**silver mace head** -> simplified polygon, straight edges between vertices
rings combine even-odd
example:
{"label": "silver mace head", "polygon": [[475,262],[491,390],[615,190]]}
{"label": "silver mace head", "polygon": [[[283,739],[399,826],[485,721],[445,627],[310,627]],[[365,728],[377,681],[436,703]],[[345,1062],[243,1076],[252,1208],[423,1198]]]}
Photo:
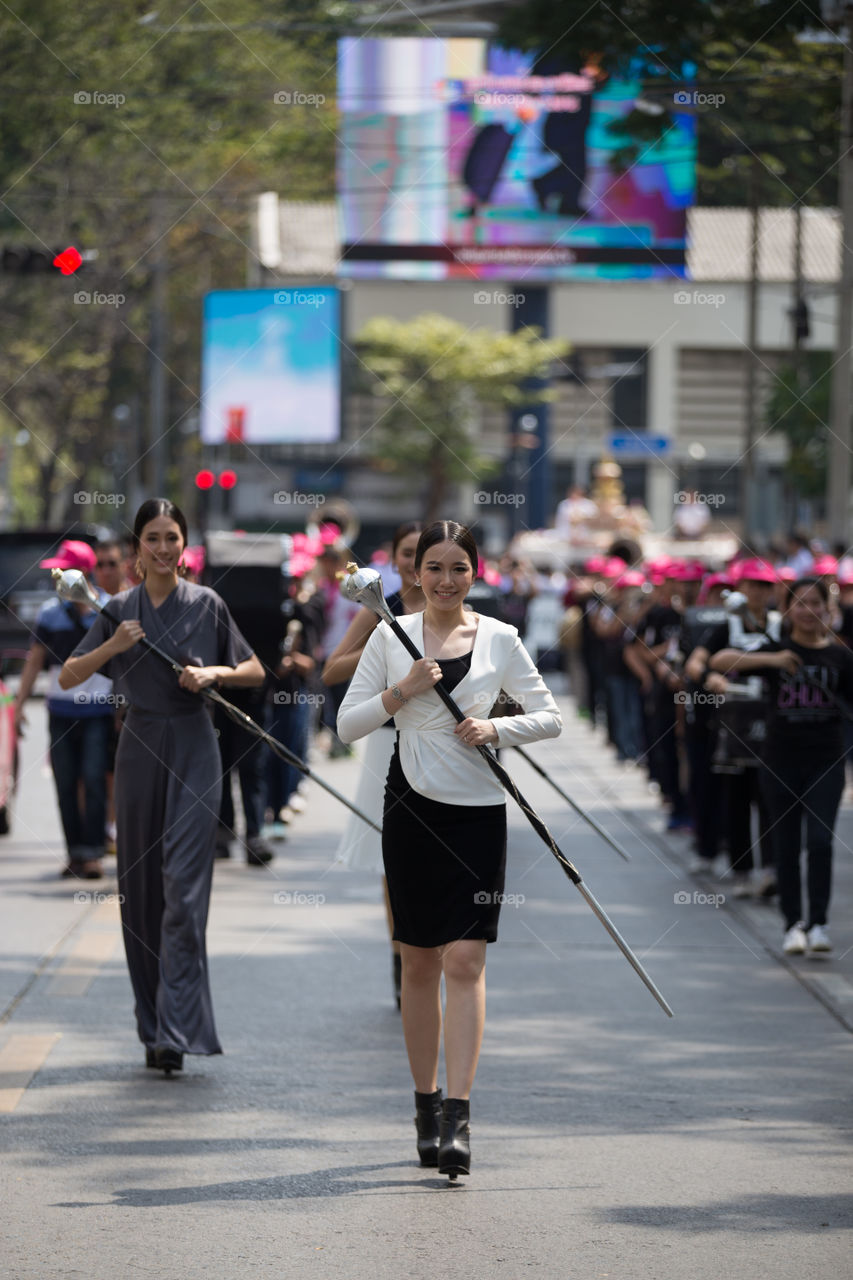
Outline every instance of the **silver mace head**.
{"label": "silver mace head", "polygon": [[56,567],[50,571],[58,594],[62,599],[87,604],[97,609],[101,607],[97,597],[92,590],[83,573],[79,570],[61,570]]}
{"label": "silver mace head", "polygon": [[745,595],[737,591],[730,590],[723,593],[724,606],[727,612],[734,614],[743,614],[748,611],[748,602]]}
{"label": "silver mace head", "polygon": [[381,577],[376,570],[357,566],[353,561],[346,565],[346,571],[339,575],[342,593],[349,599],[370,609],[379,615],[383,620],[394,623],[395,619],[385,600]]}

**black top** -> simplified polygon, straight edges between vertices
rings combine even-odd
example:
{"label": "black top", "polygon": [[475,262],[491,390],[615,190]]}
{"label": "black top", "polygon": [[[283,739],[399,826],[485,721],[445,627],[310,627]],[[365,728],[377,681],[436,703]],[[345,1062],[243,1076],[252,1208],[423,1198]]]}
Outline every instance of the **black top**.
{"label": "black top", "polygon": [[437,660],[442,671],[442,682],[447,691],[451,692],[461,681],[470,669],[473,649],[466,654],[453,658]]}
{"label": "black top", "polygon": [[643,635],[644,642],[650,648],[654,648],[666,641],[678,636],[682,625],[682,615],[671,605],[657,604],[650,607],[645,617]]}
{"label": "black top", "polygon": [[761,672],[767,678],[771,693],[771,706],[767,738],[769,755],[791,755],[837,759],[843,752],[842,713],[839,698],[849,713],[853,708],[853,653],[837,642],[822,648],[801,645],[788,638],[781,642],[766,642],[758,652],[776,653],[789,650],[798,655],[803,662],[802,671],[794,675],[771,669]]}

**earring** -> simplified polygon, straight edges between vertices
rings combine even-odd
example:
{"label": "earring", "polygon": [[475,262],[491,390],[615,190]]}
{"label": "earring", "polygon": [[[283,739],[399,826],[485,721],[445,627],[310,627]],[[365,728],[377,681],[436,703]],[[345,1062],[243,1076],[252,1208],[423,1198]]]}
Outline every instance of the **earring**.
{"label": "earring", "polygon": [[137,557],[134,568],[136,575],[139,579],[144,579],[145,575],[144,567],[140,557]]}
{"label": "earring", "polygon": [[421,587],[421,583],[419,579],[415,579],[415,583],[413,584],[417,587]]}

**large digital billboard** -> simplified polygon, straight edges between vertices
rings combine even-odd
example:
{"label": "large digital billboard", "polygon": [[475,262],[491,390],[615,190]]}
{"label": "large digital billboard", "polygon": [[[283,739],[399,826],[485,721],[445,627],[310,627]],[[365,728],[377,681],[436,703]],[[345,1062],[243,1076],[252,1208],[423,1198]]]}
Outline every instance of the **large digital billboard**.
{"label": "large digital billboard", "polygon": [[640,94],[640,81],[610,77],[591,59],[584,66],[552,55],[540,57],[504,50],[479,39],[344,39],[339,43],[338,92],[341,121],[337,186],[342,227],[342,275],[423,279],[511,277],[520,279],[662,277],[684,275],[686,216],[695,188],[695,130],[692,116],[680,111],[670,117],[658,141],[643,145],[632,164],[619,166],[614,155],[629,139],[608,127],[628,114]]}
{"label": "large digital billboard", "polygon": [[204,443],[244,442],[250,444],[285,443],[318,443],[338,440],[340,433],[340,299],[338,289],[303,286],[284,289],[215,291],[205,296],[202,359],[201,436]]}

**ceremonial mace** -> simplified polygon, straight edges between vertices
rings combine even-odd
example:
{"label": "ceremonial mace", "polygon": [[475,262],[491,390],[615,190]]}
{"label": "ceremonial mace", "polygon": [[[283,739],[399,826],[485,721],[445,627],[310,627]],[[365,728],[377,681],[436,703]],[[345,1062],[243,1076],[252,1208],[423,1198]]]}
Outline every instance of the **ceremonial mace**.
{"label": "ceremonial mace", "polygon": [[[208,687],[201,690],[201,694],[211,702],[222,708],[223,712],[248,732],[266,743],[276,755],[314,781],[352,811],[364,822],[381,834],[381,828],[355,805],[328,783],[311,771],[307,764],[254,721],[250,716],[235,706],[214,689]],[[117,626],[121,623],[96,597],[82,572],[78,570],[60,570],[56,568],[51,571],[59,596],[63,599],[89,605]],[[159,648],[147,638],[141,637],[136,643],[149,651],[170,667],[179,676],[185,668],[175,659]]]}
{"label": "ceremonial mace", "polygon": [[[566,875],[576,887],[641,979],[668,1016],[673,1017],[673,1012],[656,985],[589,889],[585,885],[579,872],[559,848],[549,830],[519,791],[514,781],[487,746],[481,745],[476,748],[500,782],[517,803],[558,862]],[[385,599],[380,575],[377,571],[349,564],[341,580],[341,589],[345,597],[369,608],[391,627],[394,633],[415,660],[419,660],[423,657],[390,610]],[[440,680],[433,687],[458,723],[467,718]]]}

